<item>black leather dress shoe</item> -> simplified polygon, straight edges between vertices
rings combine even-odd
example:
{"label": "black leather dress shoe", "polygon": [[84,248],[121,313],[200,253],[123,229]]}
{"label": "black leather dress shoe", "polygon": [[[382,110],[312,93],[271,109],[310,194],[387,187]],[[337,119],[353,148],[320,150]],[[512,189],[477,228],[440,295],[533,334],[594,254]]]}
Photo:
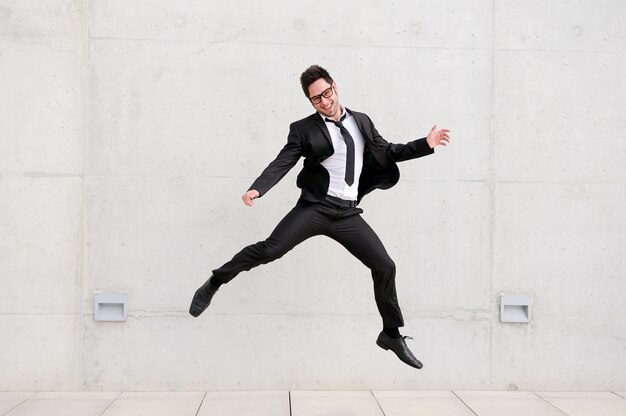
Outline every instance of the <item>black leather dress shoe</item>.
{"label": "black leather dress shoe", "polygon": [[398,338],[392,338],[383,331],[379,335],[376,344],[385,350],[392,350],[398,357],[402,361],[412,367],[419,369],[423,367],[422,363],[415,357],[406,344],[405,339],[412,339],[411,337],[405,336]]}
{"label": "black leather dress shoe", "polygon": [[196,291],[192,300],[190,307],[189,312],[192,316],[197,317],[210,305],[212,299],[215,294],[219,289],[212,285],[210,283],[212,277],[211,277]]}

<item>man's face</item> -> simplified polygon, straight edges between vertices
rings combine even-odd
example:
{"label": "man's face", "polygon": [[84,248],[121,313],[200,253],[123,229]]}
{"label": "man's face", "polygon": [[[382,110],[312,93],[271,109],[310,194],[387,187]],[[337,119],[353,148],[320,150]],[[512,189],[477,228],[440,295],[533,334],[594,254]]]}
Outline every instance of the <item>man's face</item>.
{"label": "man's face", "polygon": [[341,108],[337,94],[336,83],[329,84],[325,79],[321,78],[311,84],[308,89],[309,91],[309,98],[314,108],[325,117],[332,118],[338,117],[341,113]]}

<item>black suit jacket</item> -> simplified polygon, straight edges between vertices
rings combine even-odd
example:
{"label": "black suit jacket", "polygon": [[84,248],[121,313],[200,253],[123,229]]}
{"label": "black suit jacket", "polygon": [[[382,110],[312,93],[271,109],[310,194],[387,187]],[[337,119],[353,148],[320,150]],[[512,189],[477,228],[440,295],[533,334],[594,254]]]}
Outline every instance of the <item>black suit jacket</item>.
{"label": "black suit jacket", "polygon": [[[330,135],[325,123],[317,112],[307,117],[291,124],[287,143],[275,158],[249,188],[258,191],[261,197],[268,192],[296,163],[300,157],[305,157],[303,167],[297,178],[297,185],[302,191],[302,198],[311,201],[322,201],[327,194],[330,178],[327,170],[320,163],[334,153]],[[362,172],[360,177],[358,193],[358,201],[374,189],[389,189],[397,183],[400,175],[396,162],[404,161],[435,153],[423,138],[404,144],[389,143],[381,137],[370,118],[364,113],[351,111],[362,134],[365,141]]]}

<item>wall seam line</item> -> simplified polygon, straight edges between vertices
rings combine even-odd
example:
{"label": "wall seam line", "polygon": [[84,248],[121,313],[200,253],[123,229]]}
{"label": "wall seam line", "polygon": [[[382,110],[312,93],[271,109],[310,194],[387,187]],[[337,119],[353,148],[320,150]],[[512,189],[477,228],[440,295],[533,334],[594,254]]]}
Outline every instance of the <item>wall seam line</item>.
{"label": "wall seam line", "polygon": [[83,16],[83,40],[84,38],[82,63],[83,67],[82,74],[82,85],[83,89],[82,96],[83,107],[82,116],[82,152],[81,181],[80,240],[79,257],[78,284],[77,303],[78,307],[80,331],[80,360],[81,368],[80,374],[81,378],[80,383],[83,389],[86,389],[87,383],[87,379],[85,349],[86,337],[85,316],[86,312],[84,309],[83,297],[85,288],[85,254],[86,210],[86,181],[85,170],[87,154],[87,144],[89,133],[89,124],[90,106],[88,105],[90,96],[89,85],[89,66],[90,44],[89,32],[90,24],[90,4],[89,0],[83,0],[84,11]]}
{"label": "wall seam line", "polygon": [[493,390],[493,352],[494,346],[493,335],[494,323],[493,319],[494,307],[494,296],[493,292],[494,286],[494,274],[495,264],[494,264],[495,230],[495,148],[494,126],[495,122],[495,63],[496,25],[496,0],[492,0],[492,25],[491,48],[491,112],[490,119],[489,158],[489,260],[490,290],[489,294],[491,314],[492,314],[489,327],[490,334],[489,341],[489,388]]}

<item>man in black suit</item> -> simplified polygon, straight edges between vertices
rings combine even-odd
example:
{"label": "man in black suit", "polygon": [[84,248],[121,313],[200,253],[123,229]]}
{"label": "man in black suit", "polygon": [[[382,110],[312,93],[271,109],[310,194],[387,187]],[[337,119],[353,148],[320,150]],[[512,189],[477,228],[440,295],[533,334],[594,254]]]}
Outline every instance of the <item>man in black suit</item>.
{"label": "man in black suit", "polygon": [[446,145],[449,141],[449,130],[432,128],[427,137],[403,144],[391,144],[382,138],[367,115],[346,108],[340,104],[337,86],[327,71],[314,64],[302,73],[300,80],[304,94],[316,110],[314,114],[291,124],[287,143],[242,197],[244,204],[252,206],[255,199],[263,196],[304,156],[303,168],[297,179],[297,185],[301,190],[301,196],[296,205],[277,226],[268,239],[246,247],[220,268],[213,270],[212,275],[195,293],[190,308],[190,314],[197,318],[208,306],[221,285],[228,282],[241,272],[277,259],[306,239],[316,235],[325,235],[337,241],[371,270],[374,285],[375,299],[384,327],[376,342],[383,349],[392,351],[406,364],[419,369],[423,365],[411,352],[399,330],[404,324],[395,289],[395,266],[378,237],[360,215],[363,211],[356,207],[363,197],[374,189],[387,189],[395,185],[399,178],[398,162],[432,154],[437,145]]}

